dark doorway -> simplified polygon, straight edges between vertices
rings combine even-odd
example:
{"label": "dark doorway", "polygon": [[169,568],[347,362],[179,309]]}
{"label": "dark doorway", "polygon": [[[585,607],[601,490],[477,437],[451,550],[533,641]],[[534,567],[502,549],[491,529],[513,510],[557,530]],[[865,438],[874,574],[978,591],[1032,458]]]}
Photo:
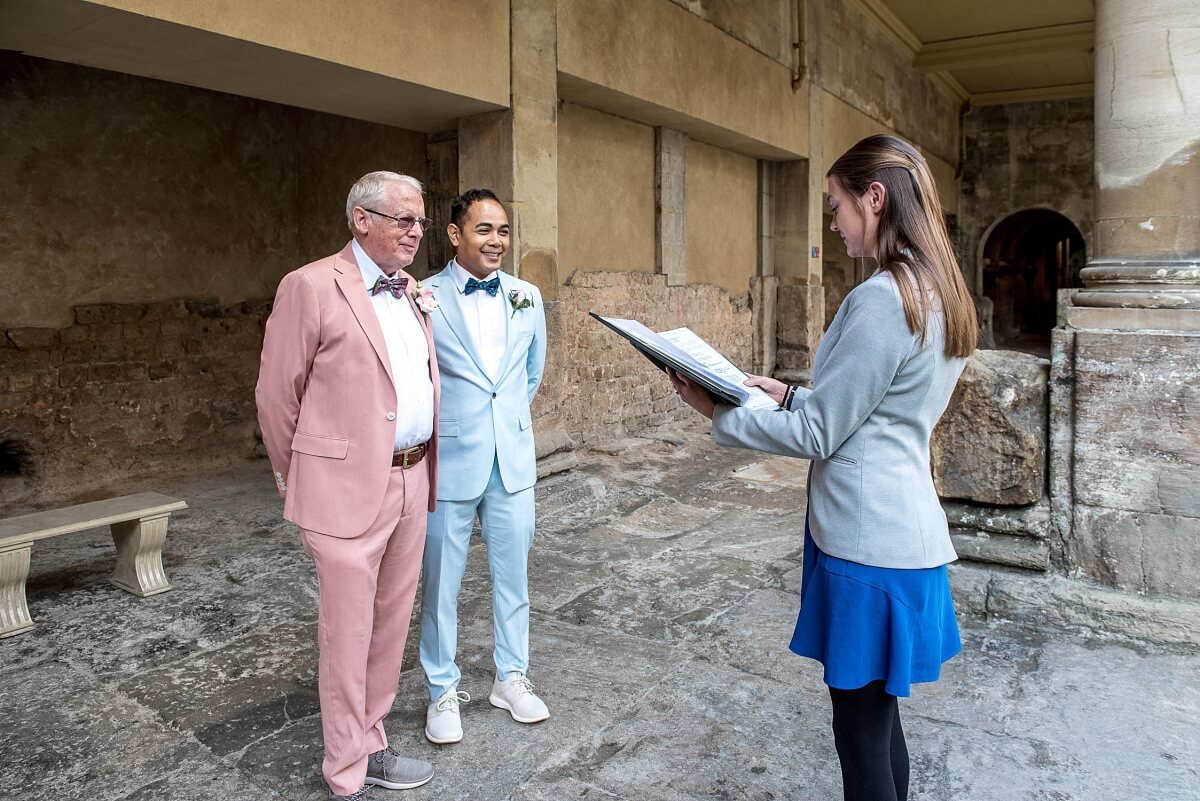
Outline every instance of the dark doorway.
{"label": "dark doorway", "polygon": [[1029,209],[1012,214],[994,227],[983,248],[982,291],[993,302],[993,332],[997,347],[1048,355],[1050,334],[1056,323],[1056,298],[1058,289],[1080,287],[1079,270],[1086,265],[1085,242],[1077,227],[1065,216],[1047,209]]}

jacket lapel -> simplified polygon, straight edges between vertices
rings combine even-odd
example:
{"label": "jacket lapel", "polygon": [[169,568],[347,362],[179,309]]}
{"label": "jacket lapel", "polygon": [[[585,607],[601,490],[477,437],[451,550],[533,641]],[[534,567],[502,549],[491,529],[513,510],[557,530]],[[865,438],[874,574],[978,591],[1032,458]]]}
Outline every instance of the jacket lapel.
{"label": "jacket lapel", "polygon": [[509,293],[517,288],[514,277],[506,273],[500,272],[501,280],[501,294],[503,294],[506,325],[506,348],[498,381],[504,378],[514,365],[516,356],[524,354],[517,354],[515,350],[515,344],[524,321],[521,311],[514,312],[510,299]]}
{"label": "jacket lapel", "polygon": [[374,349],[389,378],[395,386],[383,333],[372,305],[351,247],[349,243],[338,255],[334,267],[337,274],[335,281],[346,300],[351,310]]}
{"label": "jacket lapel", "polygon": [[469,355],[480,374],[489,382],[491,381],[483,367],[483,362],[466,325],[461,302],[462,296],[458,289],[449,265],[430,281],[435,290],[438,308],[450,329],[454,334],[465,352]]}

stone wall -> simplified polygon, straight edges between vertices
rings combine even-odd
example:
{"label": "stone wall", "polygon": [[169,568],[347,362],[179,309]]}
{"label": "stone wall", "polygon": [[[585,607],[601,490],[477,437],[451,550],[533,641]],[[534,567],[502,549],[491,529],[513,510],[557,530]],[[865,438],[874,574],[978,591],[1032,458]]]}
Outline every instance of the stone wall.
{"label": "stone wall", "polygon": [[756,160],[696,141],[689,141],[686,146],[685,167],[685,251],[686,275],[688,283],[707,283],[721,287],[734,294],[745,293],[758,269],[759,234],[758,227],[758,177]]}
{"label": "stone wall", "polygon": [[[856,3],[842,0],[810,0],[809,55],[814,82],[826,91],[950,165],[957,164],[959,148],[959,103],[936,86],[926,75],[915,70],[908,55],[902,52],[867,17]],[[824,168],[853,142],[843,144],[826,141]],[[943,185],[942,191],[945,195],[951,188]]]}
{"label": "stone wall", "polygon": [[780,64],[791,67],[793,58],[792,41],[796,0],[670,0],[714,25],[726,33]]}
{"label": "stone wall", "polygon": [[426,169],[425,136],[413,132],[147,79],[9,54],[0,54],[0,185],[0,273],[6,290],[0,296],[0,504],[7,508],[57,497],[75,497],[117,477],[250,457],[255,452],[253,395],[264,316],[282,274],[342,247],[349,238],[344,217],[345,196],[354,179],[371,169],[392,169],[423,177]]}
{"label": "stone wall", "polygon": [[589,312],[615,317],[636,319],[657,332],[687,325],[735,363],[749,367],[752,357],[750,294],[732,295],[711,285],[666,286],[665,276],[639,273],[592,272],[576,271],[561,289],[559,300],[547,304],[548,350],[545,378],[534,407],[535,425],[539,438],[565,435],[583,447],[683,420],[695,420],[695,413],[678,399],[665,375],[615,333],[588,316]]}
{"label": "stone wall", "polygon": [[69,325],[75,305],[102,303],[162,303],[184,298],[217,298],[222,305],[271,297],[283,273],[341,247],[349,239],[344,216],[345,195],[353,181],[370,169],[391,169],[425,176],[425,136],[411,132],[153,80],[7,54],[0,65],[0,184],[6,188],[0,199],[0,268],[5,290],[0,296],[0,328]]}
{"label": "stone wall", "polygon": [[1070,100],[990,106],[973,109],[964,118],[965,149],[958,215],[960,259],[970,285],[979,294],[982,286],[981,244],[991,227],[1013,213],[1028,208],[1049,208],[1068,218],[1081,231],[1090,255],[1094,236],[1094,191],[1093,160],[1094,140],[1093,101],[1090,97]]}
{"label": "stone wall", "polygon": [[602,265],[609,270],[655,272],[655,137],[653,128],[579,105],[564,103],[558,113],[558,162],[559,274],[565,279],[573,270],[598,268]]}
{"label": "stone wall", "polygon": [[1048,361],[1030,354],[999,350],[977,350],[968,360],[949,404],[931,439],[931,461],[935,484],[940,497],[1001,506],[1031,505],[1045,498],[1048,432]]}
{"label": "stone wall", "polygon": [[1068,329],[1056,332],[1054,343],[1054,423],[1052,460],[1052,501],[1062,542],[1062,564],[1072,574],[1113,587],[1153,595],[1200,598],[1200,455],[1200,419],[1195,412],[1200,396],[1200,336],[1193,333],[1137,332]]}
{"label": "stone wall", "polygon": [[254,394],[263,327],[270,302],[246,302],[223,306],[214,300],[76,306],[73,324],[59,328],[8,328],[0,345],[0,504],[9,509],[55,497],[78,497],[114,478],[176,470],[191,470],[253,457],[256,444]]}

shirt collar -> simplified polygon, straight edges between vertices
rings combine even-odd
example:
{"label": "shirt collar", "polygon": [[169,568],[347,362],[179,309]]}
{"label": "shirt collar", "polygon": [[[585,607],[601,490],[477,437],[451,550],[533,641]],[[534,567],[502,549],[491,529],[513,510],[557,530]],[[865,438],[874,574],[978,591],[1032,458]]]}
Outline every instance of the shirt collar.
{"label": "shirt collar", "polygon": [[[453,278],[458,291],[461,295],[464,292],[468,279],[475,278],[459,264],[456,259],[452,258],[450,265],[451,274]],[[501,270],[496,270],[484,281],[500,275]]]}
{"label": "shirt collar", "polygon": [[356,239],[353,239],[351,245],[352,249],[365,286],[369,289],[373,286],[379,277],[387,277],[380,267],[367,255]]}

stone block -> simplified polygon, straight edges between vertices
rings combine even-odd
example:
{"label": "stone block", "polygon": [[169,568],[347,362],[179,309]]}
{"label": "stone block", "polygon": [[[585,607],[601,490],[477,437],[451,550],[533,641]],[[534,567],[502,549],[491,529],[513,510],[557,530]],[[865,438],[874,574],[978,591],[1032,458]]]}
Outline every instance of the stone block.
{"label": "stone block", "polygon": [[1048,360],[1015,351],[980,351],[970,357],[944,417],[935,429],[931,444],[931,458],[935,485],[940,496],[998,505],[1019,505],[1035,503],[1042,498],[1046,487],[1048,404]]}
{"label": "stone block", "polygon": [[85,365],[64,365],[58,369],[58,383],[60,387],[70,387],[83,385],[88,382],[90,369]]}
{"label": "stone block", "polygon": [[107,323],[116,323],[131,322],[141,319],[145,313],[146,307],[141,304],[92,304],[78,305],[74,307],[76,324],[89,325]]}
{"label": "stone block", "polygon": [[962,559],[1030,570],[1045,571],[1049,566],[1049,546],[1046,542],[1015,535],[951,528],[951,539],[958,556]]}
{"label": "stone block", "polygon": [[1071,566],[1084,577],[1105,585],[1136,592],[1190,599],[1200,599],[1200,584],[1195,579],[1200,573],[1200,519],[1196,518],[1101,508],[1078,504],[1067,551]]}
{"label": "stone block", "polygon": [[54,347],[58,342],[58,329],[49,328],[26,327],[9,329],[6,333],[9,341],[16,347],[22,349],[37,349]]}
{"label": "stone block", "polygon": [[71,345],[86,341],[88,338],[88,327],[76,325],[65,328],[59,330],[58,335],[60,343],[64,345]]}
{"label": "stone block", "polygon": [[1075,335],[1075,376],[1074,489],[1078,503],[1099,507],[1200,518],[1200,452],[1200,418],[1194,413],[1200,398],[1200,335],[1145,332],[1078,331]]}
{"label": "stone block", "polygon": [[569,471],[578,466],[579,462],[578,458],[573,451],[565,451],[552,454],[537,461],[537,478],[540,480],[552,475]]}
{"label": "stone block", "polygon": [[943,507],[950,525],[955,528],[997,533],[1044,540],[1049,538],[1051,530],[1049,503],[1044,500],[1035,505],[1020,507],[999,507],[960,503],[951,501],[944,502]]}
{"label": "stone block", "polygon": [[88,327],[88,334],[90,339],[94,341],[101,342],[111,340],[121,339],[123,335],[123,325],[120,323],[105,322],[93,324]]}
{"label": "stone block", "polygon": [[565,430],[560,427],[555,427],[536,428],[535,444],[536,458],[540,459],[555,453],[574,450],[575,442]]}

